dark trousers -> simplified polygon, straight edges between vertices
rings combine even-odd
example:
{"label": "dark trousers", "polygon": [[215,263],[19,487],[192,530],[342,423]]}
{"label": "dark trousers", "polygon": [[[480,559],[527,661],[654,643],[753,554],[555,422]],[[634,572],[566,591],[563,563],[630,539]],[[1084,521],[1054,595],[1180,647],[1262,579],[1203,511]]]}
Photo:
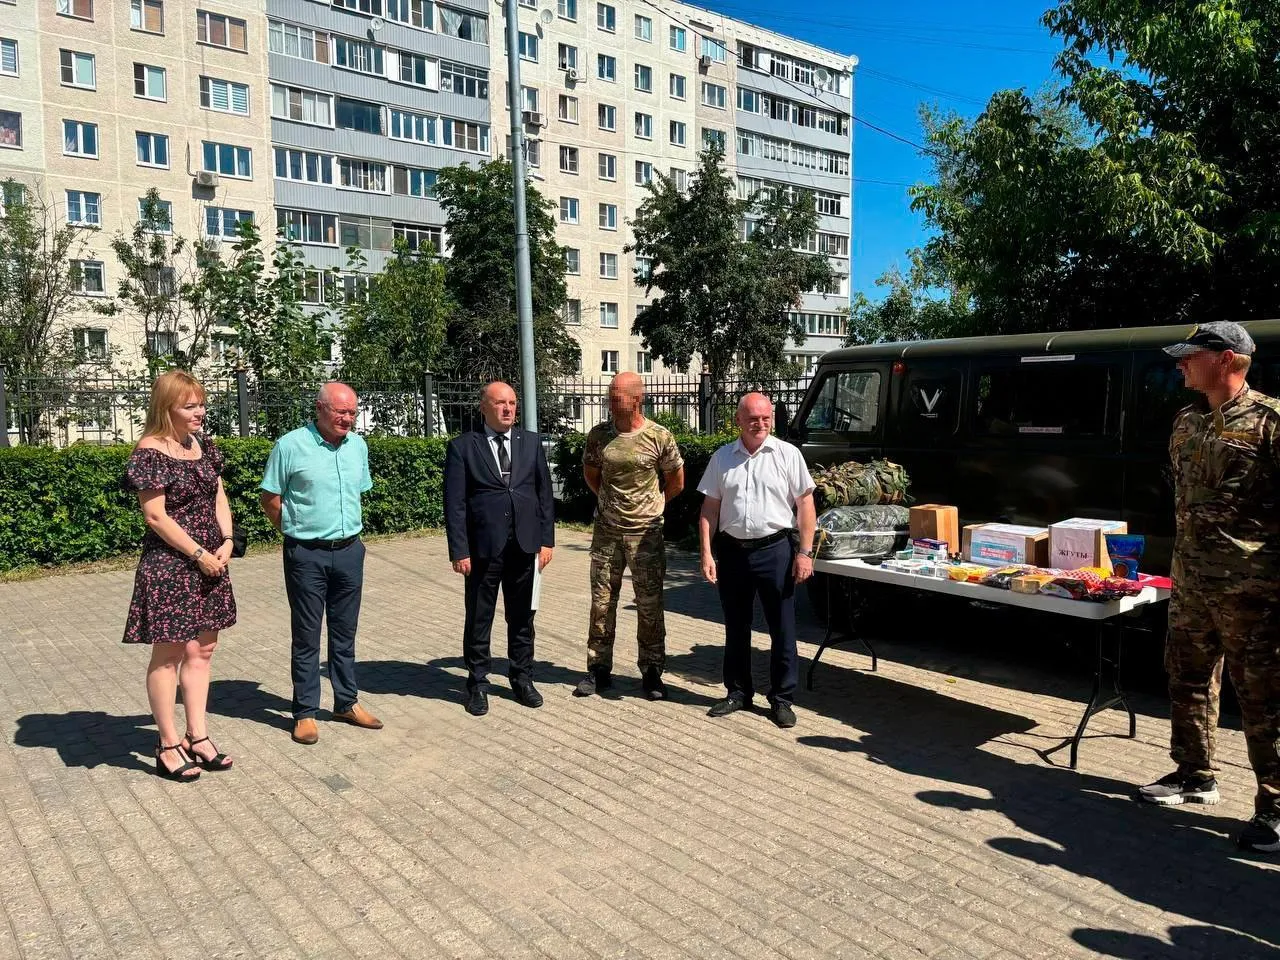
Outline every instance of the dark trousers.
{"label": "dark trousers", "polygon": [[771,703],[793,703],[798,677],[794,599],[793,546],[788,538],[752,551],[744,550],[722,534],[715,539],[718,590],[724,614],[726,639],[723,677],[729,695],[749,700],[754,693],[751,666],[751,637],[755,596],[759,596],[771,637],[770,684],[768,698]]}
{"label": "dark trousers", "polygon": [[532,680],[534,645],[533,612],[531,608],[536,555],[523,552],[513,537],[500,555],[488,558],[472,558],[472,570],[465,583],[465,619],[463,645],[464,660],[468,671],[467,688],[474,689],[487,686],[490,666],[490,635],[500,586],[502,591],[507,629],[508,674],[510,681]]}
{"label": "dark trousers", "polygon": [[285,541],[284,561],[286,589],[291,611],[292,643],[293,714],[296,719],[314,716],[319,709],[321,688],[319,662],[321,625],[322,617],[327,620],[329,674],[333,691],[335,712],[347,710],[356,703],[358,696],[355,668],[355,640],[362,595],[363,570],[366,548],[360,540],[336,550],[307,547],[295,541]]}

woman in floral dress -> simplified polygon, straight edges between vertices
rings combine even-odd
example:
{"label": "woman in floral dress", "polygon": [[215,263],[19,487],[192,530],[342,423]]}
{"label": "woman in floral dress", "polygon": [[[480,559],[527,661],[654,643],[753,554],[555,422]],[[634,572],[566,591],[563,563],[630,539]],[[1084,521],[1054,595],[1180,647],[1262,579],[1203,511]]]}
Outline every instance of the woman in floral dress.
{"label": "woman in floral dress", "polygon": [[[220,475],[224,457],[213,442],[199,433],[206,413],[204,388],[185,371],[172,371],[159,376],[153,386],[144,432],[126,466],[124,486],[136,492],[147,525],[123,642],[151,645],[151,657],[146,677],[147,693],[160,736],[155,753],[157,775],[182,782],[198,779],[201,771],[229,770],[233,761],[217,750],[207,733],[206,710],[210,679],[210,662],[220,631],[235,624],[236,610],[228,569],[232,548],[232,517]],[[180,685],[187,724],[186,735],[179,738],[175,721],[175,699]]]}

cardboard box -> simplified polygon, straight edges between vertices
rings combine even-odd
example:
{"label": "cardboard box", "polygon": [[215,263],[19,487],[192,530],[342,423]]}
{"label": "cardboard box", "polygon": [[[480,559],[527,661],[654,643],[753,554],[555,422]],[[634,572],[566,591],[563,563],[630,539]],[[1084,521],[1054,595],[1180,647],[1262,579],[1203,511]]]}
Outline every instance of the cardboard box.
{"label": "cardboard box", "polygon": [[1049,561],[1051,566],[1059,569],[1068,570],[1086,567],[1099,567],[1109,570],[1113,568],[1106,545],[1105,534],[1127,534],[1127,524],[1119,521],[1083,518],[1073,518],[1050,525]]}
{"label": "cardboard box", "polygon": [[1048,566],[1048,547],[1049,533],[1047,528],[994,523],[967,525],[962,531],[963,554],[966,560],[993,566],[1018,565]]}
{"label": "cardboard box", "polygon": [[911,507],[909,513],[909,534],[911,539],[930,539],[946,542],[950,553],[959,553],[962,545],[960,538],[957,507],[937,504],[926,504]]}

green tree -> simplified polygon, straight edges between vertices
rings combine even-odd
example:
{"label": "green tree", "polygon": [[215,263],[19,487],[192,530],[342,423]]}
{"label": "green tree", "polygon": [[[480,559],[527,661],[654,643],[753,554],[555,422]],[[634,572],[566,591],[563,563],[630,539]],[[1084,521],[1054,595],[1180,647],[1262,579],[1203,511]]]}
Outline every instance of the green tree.
{"label": "green tree", "polygon": [[[634,241],[624,249],[646,259],[650,267],[636,281],[649,296],[656,288],[658,295],[636,318],[632,331],[643,338],[646,348],[669,365],[688,369],[696,355],[709,368],[714,384],[721,384],[734,369],[755,376],[782,368],[787,338],[803,343],[807,331],[790,314],[805,291],[830,286],[835,278],[825,257],[800,252],[818,226],[813,197],[804,191],[790,196],[782,191],[740,200],[734,180],[724,171],[722,147],[713,143],[704,150],[685,194],[668,177],[657,175],[632,224]],[[744,224],[750,224],[750,237],[743,242]]]}
{"label": "green tree", "polygon": [[886,295],[878,302],[873,303],[863,293],[855,293],[851,299],[849,323],[845,346],[965,336],[975,333],[970,300],[963,291],[955,291],[944,297],[936,296],[929,290],[919,251],[912,251],[913,267],[906,275],[895,266],[876,280],[876,285],[887,290]]}
{"label": "green tree", "polygon": [[[447,215],[449,257],[445,266],[446,287],[455,306],[449,317],[443,368],[457,379],[520,381],[520,359],[513,243],[515,219],[512,201],[513,167],[506,159],[500,159],[473,166],[456,166],[441,171],[436,186],[437,196]],[[577,341],[566,331],[562,313],[566,300],[564,249],[555,241],[555,221],[550,213],[552,206],[530,183],[526,189],[526,214],[529,241],[536,370],[540,385],[577,369],[580,353]]]}

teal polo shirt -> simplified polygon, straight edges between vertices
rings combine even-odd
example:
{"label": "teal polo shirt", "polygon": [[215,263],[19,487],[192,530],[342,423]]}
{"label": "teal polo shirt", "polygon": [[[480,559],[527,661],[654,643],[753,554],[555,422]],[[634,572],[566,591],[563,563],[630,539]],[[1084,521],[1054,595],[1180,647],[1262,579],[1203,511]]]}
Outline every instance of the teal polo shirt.
{"label": "teal polo shirt", "polygon": [[282,436],[271,450],[260,489],[282,497],[282,533],[299,540],[338,540],[358,534],[362,529],[361,494],[372,487],[367,446],[363,438],[350,432],[338,446],[325,441],[313,422]]}

